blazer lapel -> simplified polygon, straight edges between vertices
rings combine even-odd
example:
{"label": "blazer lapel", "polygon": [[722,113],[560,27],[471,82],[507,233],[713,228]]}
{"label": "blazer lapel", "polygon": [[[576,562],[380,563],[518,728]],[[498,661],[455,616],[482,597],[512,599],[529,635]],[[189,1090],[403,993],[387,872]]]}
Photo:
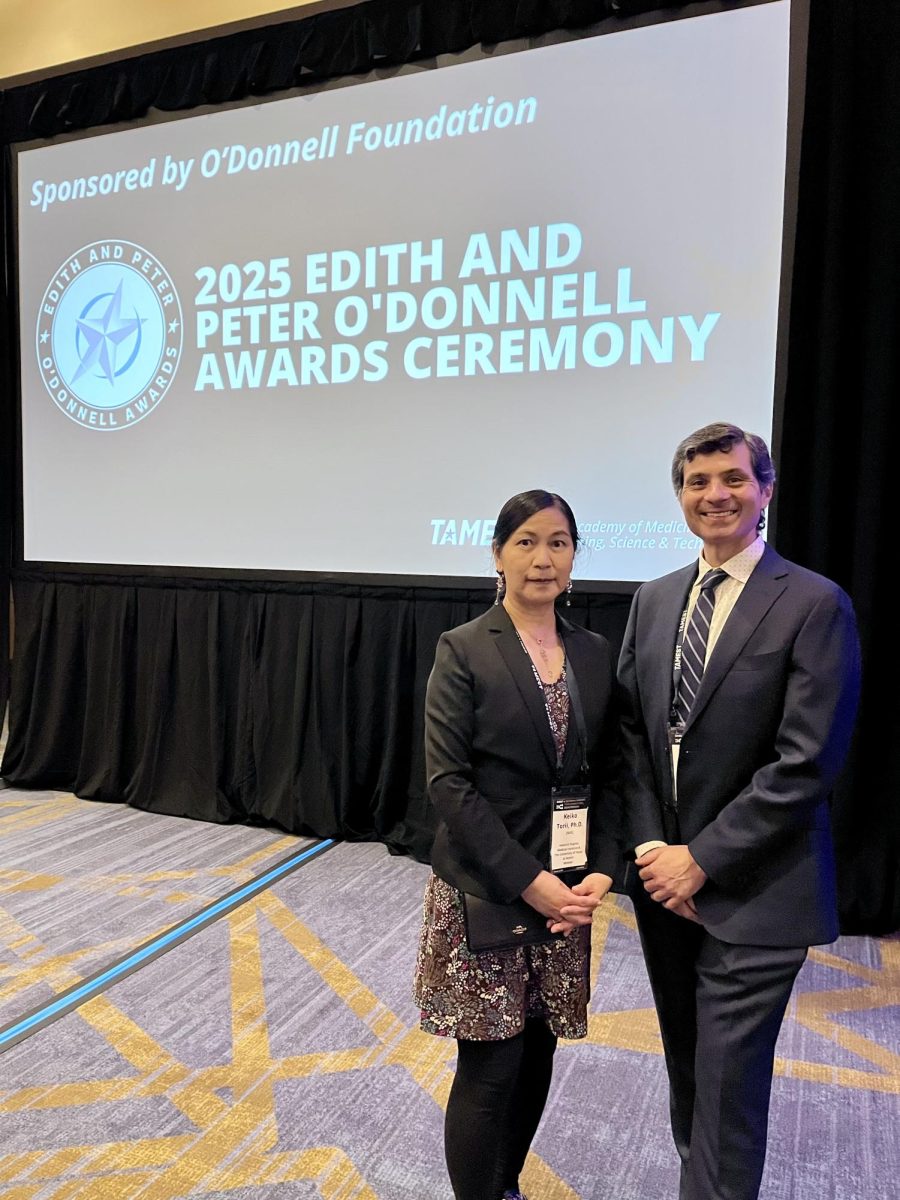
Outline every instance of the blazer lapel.
{"label": "blazer lapel", "polygon": [[490,614],[488,627],[495,636],[495,643],[512,677],[533,724],[539,742],[552,769],[556,769],[556,750],[548,719],[542,692],[537,684],[529,655],[523,648],[510,618],[503,606],[498,606]]}
{"label": "blazer lapel", "polygon": [[765,553],[751,574],[725,624],[706,665],[696,697],[690,712],[686,727],[690,727],[702,712],[751,636],[776,600],[786,588],[788,571],[785,561],[774,551],[767,547]]}

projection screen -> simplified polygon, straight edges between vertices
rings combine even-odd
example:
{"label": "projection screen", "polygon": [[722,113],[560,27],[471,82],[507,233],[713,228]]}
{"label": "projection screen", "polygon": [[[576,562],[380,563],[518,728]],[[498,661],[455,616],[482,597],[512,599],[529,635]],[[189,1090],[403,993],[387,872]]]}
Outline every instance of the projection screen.
{"label": "projection screen", "polygon": [[683,434],[712,420],[732,420],[769,438],[772,428],[788,105],[789,4],[772,2],[236,108],[21,149],[17,158],[24,559],[35,562],[443,577],[486,577],[494,517],[508,495],[534,486],[561,492],[575,510],[585,547],[576,574],[593,580],[641,580],[688,562],[698,546],[683,524],[667,477],[672,450]]}

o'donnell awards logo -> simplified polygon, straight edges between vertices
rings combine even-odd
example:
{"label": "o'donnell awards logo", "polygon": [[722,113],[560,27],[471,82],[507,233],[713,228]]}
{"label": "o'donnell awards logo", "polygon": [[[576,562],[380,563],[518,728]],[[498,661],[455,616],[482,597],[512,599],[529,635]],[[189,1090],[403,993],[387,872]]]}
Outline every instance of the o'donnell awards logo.
{"label": "o'donnell awards logo", "polygon": [[118,430],[138,422],[155,409],[169,390],[180,360],[183,333],[180,301],[168,272],[153,254],[130,241],[115,240],[91,243],[64,261],[44,293],[37,322],[36,349],[42,379],[52,399],[65,415],[82,426],[102,430]]}

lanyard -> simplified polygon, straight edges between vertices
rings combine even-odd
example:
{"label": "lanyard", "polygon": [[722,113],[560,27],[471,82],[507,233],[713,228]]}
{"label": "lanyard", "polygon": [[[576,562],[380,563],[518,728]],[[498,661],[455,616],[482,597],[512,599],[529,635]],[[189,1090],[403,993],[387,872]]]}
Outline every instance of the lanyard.
{"label": "lanyard", "polygon": [[586,777],[588,772],[587,743],[587,735],[585,718],[581,702],[580,692],[574,670],[569,666],[567,674],[567,683],[570,699],[570,705],[574,710],[581,748],[582,770]]}
{"label": "lanyard", "polygon": [[[570,712],[574,714],[581,750],[581,768],[586,777],[588,771],[586,723],[580,697],[580,692],[574,670],[566,657],[564,657],[562,677],[565,677],[570,704]],[[549,724],[552,730],[551,711],[546,697],[545,686],[535,665],[517,630],[516,634],[523,651],[528,658],[529,664],[542,697]],[[557,771],[561,769],[563,754],[557,749]]]}
{"label": "lanyard", "polygon": [[688,607],[686,606],[681,616],[675,645],[673,667],[673,680],[672,703],[674,710],[675,699],[678,695],[682,673],[682,661],[683,645],[688,613]]}

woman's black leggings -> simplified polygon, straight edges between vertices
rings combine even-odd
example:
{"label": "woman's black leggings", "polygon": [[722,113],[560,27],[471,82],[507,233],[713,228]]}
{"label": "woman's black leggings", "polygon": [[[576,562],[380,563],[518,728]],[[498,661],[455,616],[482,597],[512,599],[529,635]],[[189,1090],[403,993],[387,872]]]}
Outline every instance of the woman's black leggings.
{"label": "woman's black leggings", "polygon": [[544,1109],[552,1075],[553,1058],[557,1040],[541,1019],[528,1019],[521,1034],[501,1041],[474,1041],[459,1039],[457,1069],[447,1106],[445,1125],[445,1149],[448,1171],[456,1200],[499,1200],[505,1191],[518,1191],[518,1179]]}

